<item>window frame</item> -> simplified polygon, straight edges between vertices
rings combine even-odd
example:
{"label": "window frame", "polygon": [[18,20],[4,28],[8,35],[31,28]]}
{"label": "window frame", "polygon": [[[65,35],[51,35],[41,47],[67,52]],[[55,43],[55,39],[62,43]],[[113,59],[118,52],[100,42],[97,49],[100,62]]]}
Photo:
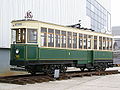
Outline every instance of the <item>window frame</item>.
{"label": "window frame", "polygon": [[[61,30],[55,29],[55,42],[54,40],[55,44],[55,48],[56,47],[60,48],[61,44],[60,46],[61,42]],[[56,40],[56,35],[58,35],[58,38]],[[59,35],[58,33],[59,31]],[[57,31],[58,31],[58,32],[57,33]]]}
{"label": "window frame", "polygon": [[77,39],[77,33],[75,32],[73,32],[73,39],[72,37],[73,42],[72,45],[73,43],[73,48],[76,49],[77,47],[78,42],[77,44],[78,37]]}
{"label": "window frame", "polygon": [[[55,35],[54,34],[55,30],[51,28],[48,28],[48,32],[47,37],[48,41],[47,39],[48,47],[54,47],[54,41],[55,43],[54,38]],[[53,33],[50,32],[49,34],[49,30],[53,30]],[[52,43],[51,41],[52,39]],[[50,35],[50,36],[49,37],[49,35]]]}
{"label": "window frame", "polygon": [[[47,32],[47,28],[43,27],[40,28],[40,34],[41,32],[40,37],[40,46],[43,47],[47,47]],[[44,33],[44,41],[45,39],[45,33],[46,35],[46,46],[44,42],[43,42],[42,41],[42,34]],[[42,32],[42,28],[45,29],[46,29],[46,32]],[[42,45],[42,43],[43,43],[45,45]]]}
{"label": "window frame", "polygon": [[73,43],[72,38],[72,34],[73,32],[68,31],[67,34],[67,48],[72,48],[72,41]]}
{"label": "window frame", "polygon": [[[66,46],[67,38],[67,33],[66,32],[68,31],[65,31],[61,30],[61,43],[61,48],[66,48],[67,44]],[[63,32],[65,32],[65,34],[62,33]]]}
{"label": "window frame", "polygon": [[[38,43],[38,29],[28,28],[27,29],[27,43]],[[36,32],[36,40],[34,41],[30,41],[29,39],[29,35],[28,31],[30,31],[31,30],[35,30]]]}
{"label": "window frame", "polygon": [[[16,43],[26,43],[26,28],[21,28],[17,29],[13,29],[16,31]],[[19,35],[20,33],[20,40],[17,39],[19,39]],[[24,35],[24,40],[23,38]],[[23,32],[24,30],[24,34]],[[19,32],[19,31],[20,31],[21,32]]]}

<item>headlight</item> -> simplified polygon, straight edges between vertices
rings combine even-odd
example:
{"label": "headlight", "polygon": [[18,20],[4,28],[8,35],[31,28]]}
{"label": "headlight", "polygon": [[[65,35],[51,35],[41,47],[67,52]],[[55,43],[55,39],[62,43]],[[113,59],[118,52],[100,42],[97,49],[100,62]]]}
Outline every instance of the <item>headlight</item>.
{"label": "headlight", "polygon": [[19,52],[19,49],[16,49],[16,54],[19,54],[20,50]]}

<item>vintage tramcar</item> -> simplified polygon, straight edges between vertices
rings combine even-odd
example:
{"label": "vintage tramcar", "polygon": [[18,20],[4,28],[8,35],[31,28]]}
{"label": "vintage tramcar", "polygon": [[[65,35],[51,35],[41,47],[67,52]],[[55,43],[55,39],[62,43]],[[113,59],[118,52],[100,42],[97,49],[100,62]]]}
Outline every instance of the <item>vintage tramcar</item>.
{"label": "vintage tramcar", "polygon": [[67,67],[75,67],[79,68],[83,71],[85,70],[83,69],[94,70],[100,70],[98,71],[104,70],[108,67],[110,67],[113,65],[112,52],[113,45],[112,44],[112,36],[113,35],[100,33],[88,30],[84,30],[84,28],[79,29],[55,24],[43,22],[35,20],[16,20],[12,21],[11,33],[12,31],[11,56],[10,65],[23,68],[27,70],[29,73],[34,74],[38,72],[53,73],[55,69],[59,69],[61,73],[62,72],[66,72]]}

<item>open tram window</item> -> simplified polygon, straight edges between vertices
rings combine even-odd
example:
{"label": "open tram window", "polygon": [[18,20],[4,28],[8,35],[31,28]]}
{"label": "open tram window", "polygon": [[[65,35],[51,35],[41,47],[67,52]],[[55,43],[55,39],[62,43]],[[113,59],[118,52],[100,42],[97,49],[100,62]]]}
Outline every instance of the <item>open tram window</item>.
{"label": "open tram window", "polygon": [[102,50],[102,37],[99,37],[99,50]]}
{"label": "open tram window", "polygon": [[17,29],[16,32],[16,43],[25,43],[26,37],[26,30],[24,29]]}
{"label": "open tram window", "polygon": [[60,30],[55,30],[55,45],[56,47],[60,47]]}
{"label": "open tram window", "polygon": [[45,28],[41,27],[41,46],[47,46],[47,28]]}
{"label": "open tram window", "polygon": [[61,41],[62,48],[66,48],[66,31],[63,31],[62,30],[61,35],[62,43]]}
{"label": "open tram window", "polygon": [[73,48],[77,48],[77,33],[73,33]]}
{"label": "open tram window", "polygon": [[110,43],[109,38],[107,38],[107,42],[105,43],[107,43],[106,47],[107,45],[107,50],[109,50],[109,41]]}
{"label": "open tram window", "polygon": [[27,29],[28,37],[27,35],[28,39],[28,43],[37,43],[37,29]]}
{"label": "open tram window", "polygon": [[79,34],[79,48],[82,49],[83,43],[83,34]]}
{"label": "open tram window", "polygon": [[84,35],[84,49],[87,49],[87,35]]}
{"label": "open tram window", "polygon": [[91,49],[91,44],[92,36],[90,34],[88,37],[88,49]]}
{"label": "open tram window", "polygon": [[94,49],[97,49],[97,36],[94,36]]}
{"label": "open tram window", "polygon": [[68,36],[67,40],[68,38],[67,42],[67,46],[68,48],[72,48],[72,32],[66,32],[69,34],[67,34]]}
{"label": "open tram window", "polygon": [[48,29],[48,47],[54,47],[54,29]]}
{"label": "open tram window", "polygon": [[107,38],[103,37],[103,50],[106,50],[106,39]]}

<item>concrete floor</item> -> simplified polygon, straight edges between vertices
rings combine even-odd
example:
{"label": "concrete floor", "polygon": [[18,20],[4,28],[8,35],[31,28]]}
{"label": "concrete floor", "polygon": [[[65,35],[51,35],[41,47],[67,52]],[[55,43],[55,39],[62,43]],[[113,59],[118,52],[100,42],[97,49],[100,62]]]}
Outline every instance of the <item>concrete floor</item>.
{"label": "concrete floor", "polygon": [[[99,76],[85,77],[81,78],[81,77],[74,78],[67,80],[57,81],[53,81],[41,83],[32,84],[24,85],[18,85],[10,84],[0,83],[0,90],[120,90],[120,74],[115,74],[113,75]],[[113,68],[116,69],[120,70],[120,68]]]}

